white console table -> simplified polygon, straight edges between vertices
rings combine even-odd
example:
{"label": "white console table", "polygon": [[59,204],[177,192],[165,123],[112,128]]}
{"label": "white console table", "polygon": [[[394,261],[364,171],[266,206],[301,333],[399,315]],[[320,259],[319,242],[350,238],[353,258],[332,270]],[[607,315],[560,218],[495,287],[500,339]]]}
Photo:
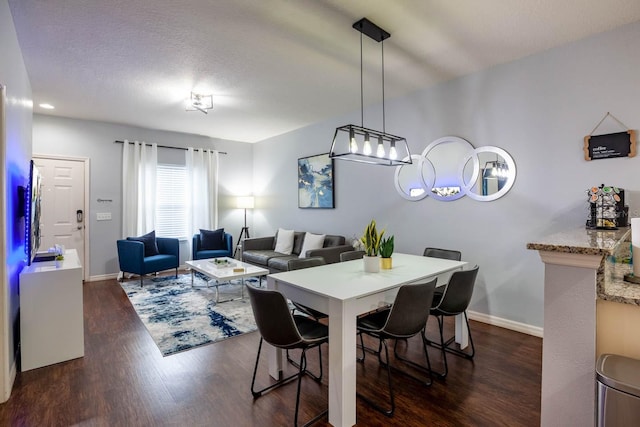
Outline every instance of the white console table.
{"label": "white console table", "polygon": [[21,346],[21,370],[25,371],[84,356],[83,298],[82,279],[82,268],[76,250],[67,250],[63,260],[57,266],[55,261],[38,262],[24,268],[20,275],[20,324]]}

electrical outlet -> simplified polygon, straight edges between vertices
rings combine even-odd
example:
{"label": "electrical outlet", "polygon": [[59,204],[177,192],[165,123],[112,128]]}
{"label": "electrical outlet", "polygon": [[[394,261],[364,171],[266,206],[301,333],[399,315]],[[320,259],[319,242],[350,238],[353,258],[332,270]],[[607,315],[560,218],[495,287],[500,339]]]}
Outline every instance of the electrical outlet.
{"label": "electrical outlet", "polygon": [[105,212],[103,213],[97,213],[97,221],[101,221],[110,220],[112,219],[111,212]]}

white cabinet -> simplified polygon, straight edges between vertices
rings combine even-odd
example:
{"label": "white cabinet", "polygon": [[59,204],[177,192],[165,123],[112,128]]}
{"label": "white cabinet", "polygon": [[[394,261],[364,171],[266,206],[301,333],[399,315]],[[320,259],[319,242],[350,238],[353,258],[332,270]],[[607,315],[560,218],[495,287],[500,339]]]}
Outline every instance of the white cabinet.
{"label": "white cabinet", "polygon": [[25,268],[20,275],[20,304],[21,370],[25,371],[84,356],[84,346],[82,268],[76,250],[67,250],[64,259],[57,266],[55,261],[37,262]]}

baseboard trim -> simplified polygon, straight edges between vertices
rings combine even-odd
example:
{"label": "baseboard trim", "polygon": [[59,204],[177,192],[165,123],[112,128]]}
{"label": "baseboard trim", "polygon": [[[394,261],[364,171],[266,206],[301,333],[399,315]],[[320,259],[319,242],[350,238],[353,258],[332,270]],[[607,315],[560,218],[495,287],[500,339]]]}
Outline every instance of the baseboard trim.
{"label": "baseboard trim", "polygon": [[100,275],[90,276],[88,280],[89,282],[115,279],[118,277],[118,273],[111,273],[113,274],[108,274]]}
{"label": "baseboard trim", "polygon": [[[87,279],[88,282],[99,281],[115,279],[118,279],[120,272],[116,273],[113,273],[101,275],[90,276],[88,280]],[[190,271],[185,264],[182,265],[178,267],[178,272],[181,273],[185,273],[189,271]],[[166,270],[169,271],[171,270]]]}
{"label": "baseboard trim", "polygon": [[467,312],[469,319],[492,325],[538,337],[543,339],[543,328],[530,325],[490,315],[469,310]]}

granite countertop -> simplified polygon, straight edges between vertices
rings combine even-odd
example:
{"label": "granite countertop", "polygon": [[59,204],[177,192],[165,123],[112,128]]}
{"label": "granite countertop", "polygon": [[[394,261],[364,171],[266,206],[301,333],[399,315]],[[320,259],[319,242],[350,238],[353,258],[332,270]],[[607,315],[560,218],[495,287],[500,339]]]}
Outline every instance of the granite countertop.
{"label": "granite countertop", "polygon": [[592,230],[583,228],[557,233],[527,244],[527,249],[555,252],[573,253],[591,255],[610,255],[616,248],[618,243],[626,238],[626,234],[631,232],[629,227],[625,227],[615,230]]}
{"label": "granite countertop", "polygon": [[596,282],[597,298],[604,300],[640,306],[640,285],[624,281],[624,275],[632,271],[632,265],[623,261],[629,258],[629,244],[631,232],[629,226],[615,230],[600,230],[578,229],[558,233],[542,238],[535,242],[527,244],[527,249],[543,251],[581,254],[590,255],[602,255],[603,259],[597,271]]}

